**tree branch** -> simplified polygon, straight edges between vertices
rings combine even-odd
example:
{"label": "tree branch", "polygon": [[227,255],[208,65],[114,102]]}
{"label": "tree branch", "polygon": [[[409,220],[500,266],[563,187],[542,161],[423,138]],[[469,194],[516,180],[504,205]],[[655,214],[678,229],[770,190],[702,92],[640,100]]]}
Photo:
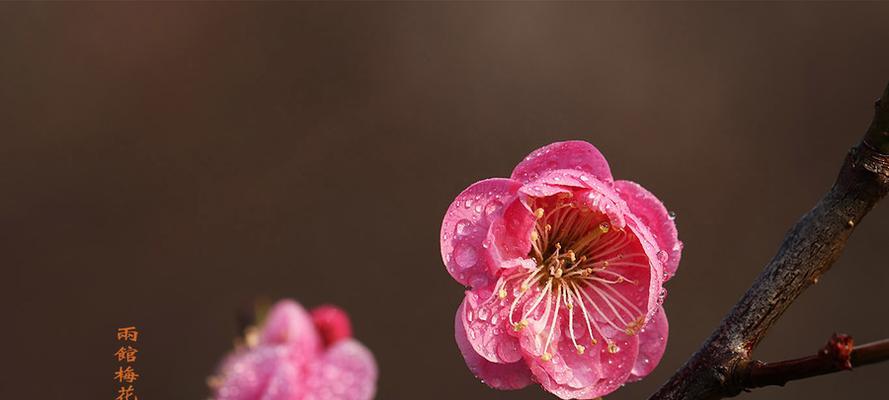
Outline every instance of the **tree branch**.
{"label": "tree branch", "polygon": [[853,347],[854,340],[850,336],[834,334],[825,346],[815,355],[797,359],[771,363],[764,363],[760,361],[752,361],[744,363],[737,369],[738,383],[743,390],[774,385],[784,386],[787,382],[846,370],[870,364],[889,360],[889,339]]}
{"label": "tree branch", "polygon": [[854,228],[889,190],[889,85],[881,97],[887,101],[877,101],[873,121],[859,144],[850,150],[833,187],[787,234],[777,254],[769,263],[753,284],[702,346],[651,398],[668,400],[689,399],[717,399],[737,395],[744,387],[738,383],[737,370],[750,361],[750,355],[773,325],[800,294],[825,273],[839,256]]}

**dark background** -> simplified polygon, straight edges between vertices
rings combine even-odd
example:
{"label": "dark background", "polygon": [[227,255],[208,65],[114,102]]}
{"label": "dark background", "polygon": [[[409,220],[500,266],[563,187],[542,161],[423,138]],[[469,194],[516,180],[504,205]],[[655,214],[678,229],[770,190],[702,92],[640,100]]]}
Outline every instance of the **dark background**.
{"label": "dark background", "polygon": [[[547,399],[536,386],[517,393],[493,392],[470,375],[453,342],[453,316],[463,291],[446,273],[439,256],[438,232],[445,208],[462,189],[482,177],[507,176],[516,162],[533,149],[553,141],[580,137],[593,143],[608,157],[616,177],[638,181],[657,194],[678,217],[680,237],[686,245],[678,275],[669,284],[670,343],[661,366],[646,380],[618,391],[610,399],[639,399],[651,392],[699,346],[772,255],[786,231],[830,186],[847,149],[856,143],[871,119],[872,103],[889,79],[889,4],[350,4],[266,3],[101,4],[7,3],[0,6],[0,238],[4,358],[0,383],[1,398],[114,398],[115,328],[133,323],[141,329],[138,393],[142,399],[203,399],[209,394],[204,382],[235,337],[237,311],[257,296],[294,297],[308,306],[335,302],[351,313],[357,337],[375,352],[381,370],[378,398]],[[883,204],[861,224],[835,268],[791,308],[756,354],[772,361],[814,353],[834,331],[848,332],[863,342],[889,336],[885,295],[889,285],[884,239],[889,235],[889,206]],[[742,398],[878,398],[884,396],[889,364],[758,390]]]}

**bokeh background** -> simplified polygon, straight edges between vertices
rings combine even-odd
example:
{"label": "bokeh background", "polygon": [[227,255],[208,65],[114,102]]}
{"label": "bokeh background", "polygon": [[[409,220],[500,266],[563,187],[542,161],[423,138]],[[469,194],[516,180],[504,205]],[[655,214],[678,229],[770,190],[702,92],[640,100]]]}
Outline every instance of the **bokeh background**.
{"label": "bokeh background", "polygon": [[[610,399],[640,399],[653,391],[699,346],[774,253],[787,229],[830,187],[847,149],[856,143],[871,119],[872,103],[889,79],[889,4],[332,3],[187,3],[3,3],[0,7],[0,235],[4,358],[0,387],[1,398],[114,398],[115,328],[133,323],[141,329],[138,393],[144,399],[202,399],[210,395],[204,382],[237,334],[237,313],[257,297],[294,297],[308,306],[334,302],[350,311],[357,337],[374,351],[381,369],[378,399],[549,399],[536,387],[513,393],[492,391],[469,374],[453,341],[453,314],[463,295],[440,261],[438,235],[442,216],[453,197],[477,179],[506,175],[527,152],[555,140],[584,139],[596,144],[608,158],[616,177],[638,181],[660,196],[678,216],[680,237],[686,245],[678,275],[667,285],[671,338],[662,364],[648,379],[618,391]],[[835,268],[793,306],[756,353],[768,361],[811,354],[835,331],[851,333],[861,342],[889,337],[885,295],[889,285],[885,239],[889,234],[889,205],[882,204],[859,227]],[[876,398],[884,395],[889,363],[756,391],[742,398]]]}

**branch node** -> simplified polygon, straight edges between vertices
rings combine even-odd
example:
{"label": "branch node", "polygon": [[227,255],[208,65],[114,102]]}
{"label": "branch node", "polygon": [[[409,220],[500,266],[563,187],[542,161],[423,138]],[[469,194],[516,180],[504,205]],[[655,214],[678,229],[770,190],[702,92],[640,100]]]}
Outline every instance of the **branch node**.
{"label": "branch node", "polygon": [[840,370],[847,370],[852,369],[851,358],[852,351],[854,347],[854,341],[852,337],[848,335],[834,333],[821,352],[828,360],[832,361],[835,367]]}

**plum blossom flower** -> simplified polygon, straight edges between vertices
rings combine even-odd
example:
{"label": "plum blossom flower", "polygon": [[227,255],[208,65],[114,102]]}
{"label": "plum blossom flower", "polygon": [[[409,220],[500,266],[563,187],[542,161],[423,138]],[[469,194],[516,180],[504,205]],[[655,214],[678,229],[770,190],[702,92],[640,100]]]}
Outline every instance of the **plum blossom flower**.
{"label": "plum blossom flower", "polygon": [[351,325],[345,312],[333,306],[322,306],[315,309],[310,314],[299,304],[290,300],[282,300],[273,306],[259,331],[248,337],[246,346],[236,350],[224,360],[214,384],[216,400],[368,400],[374,396],[377,374],[376,363],[370,351],[359,342],[351,338]]}
{"label": "plum blossom flower", "polygon": [[479,181],[463,191],[449,207],[441,227],[441,254],[449,274],[468,289],[455,317],[456,342],[471,371],[491,387],[499,389],[518,389],[535,382],[562,399],[594,399],[649,374],[659,362],[665,349],[669,325],[662,304],[665,294],[662,284],[676,273],[682,248],[673,219],[659,199],[636,183],[613,180],[607,161],[593,145],[582,141],[557,142],[530,153],[514,170],[509,179],[496,178]]}

